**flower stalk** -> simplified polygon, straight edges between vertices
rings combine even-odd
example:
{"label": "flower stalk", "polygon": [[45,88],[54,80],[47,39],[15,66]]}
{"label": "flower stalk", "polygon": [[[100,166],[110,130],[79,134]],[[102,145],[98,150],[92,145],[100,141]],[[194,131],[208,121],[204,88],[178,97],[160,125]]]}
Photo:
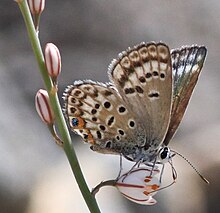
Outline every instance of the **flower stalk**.
{"label": "flower stalk", "polygon": [[16,0],[22,13],[27,29],[30,41],[41,73],[46,89],[48,92],[49,97],[52,109],[55,117],[55,121],[57,125],[59,133],[63,142],[63,147],[77,182],[82,194],[89,209],[93,213],[100,213],[97,203],[94,197],[90,192],[83,175],[74,149],[72,145],[71,139],[69,133],[61,108],[59,101],[58,96],[56,92],[54,92],[54,86],[52,80],[48,74],[44,59],[44,58],[37,32],[36,32],[33,21],[31,17],[30,11],[26,0]]}

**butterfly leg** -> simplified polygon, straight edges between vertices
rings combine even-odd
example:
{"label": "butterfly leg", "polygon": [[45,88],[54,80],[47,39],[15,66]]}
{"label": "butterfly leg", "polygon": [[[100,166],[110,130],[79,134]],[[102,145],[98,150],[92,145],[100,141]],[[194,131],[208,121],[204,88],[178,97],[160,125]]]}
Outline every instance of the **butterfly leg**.
{"label": "butterfly leg", "polygon": [[92,189],[91,194],[95,196],[98,191],[99,191],[101,187],[106,186],[115,186],[116,183],[121,176],[121,175],[123,168],[122,164],[123,158],[122,159],[123,155],[121,154],[120,153],[119,163],[120,167],[118,175],[116,178],[117,179],[111,180],[103,181],[96,186]]}
{"label": "butterfly leg", "polygon": [[160,179],[159,180],[161,184],[162,182],[162,177],[164,170],[165,165],[163,163],[160,175]]}
{"label": "butterfly leg", "polygon": [[[163,187],[161,187],[155,190],[153,190],[149,193],[151,194],[155,192],[160,191],[167,188],[171,186],[175,183],[176,183],[177,173],[175,169],[172,164],[172,162],[168,161],[171,166],[172,170],[173,181],[169,184]],[[160,171],[160,176],[159,181],[161,185],[162,181],[162,176],[164,171],[165,165],[165,164],[159,162],[157,162],[152,166],[151,164],[152,169],[154,167],[155,167],[156,163],[157,165],[159,164],[161,165],[162,164],[161,173]]]}
{"label": "butterfly leg", "polygon": [[148,163],[146,164],[151,167],[152,167],[151,171],[150,176],[152,176],[153,171],[157,162],[157,158],[156,157],[153,163],[154,164]]}
{"label": "butterfly leg", "polygon": [[[135,168],[135,167],[139,168],[141,164],[142,163],[143,163],[141,159],[140,161],[136,162],[126,174],[125,176],[124,174],[124,177],[122,181],[129,175],[131,174],[131,173]],[[118,176],[116,180],[117,180],[122,177]]]}
{"label": "butterfly leg", "polygon": [[118,175],[116,179],[117,180],[120,178],[122,170],[123,170],[122,163],[123,158],[122,160],[122,154],[120,154],[120,167]]}
{"label": "butterfly leg", "polygon": [[[98,191],[99,191],[101,187],[106,186],[115,186],[117,182],[122,176],[121,174],[123,169],[122,165],[123,157],[122,159],[123,155],[121,153],[120,155],[120,169],[118,175],[116,179],[112,180],[103,181],[93,188],[91,192],[91,193],[94,197]],[[132,172],[135,167],[139,167],[142,162],[143,161],[139,161],[137,162],[136,162],[126,174],[126,176],[125,174],[122,181],[122,183],[124,179]]]}
{"label": "butterfly leg", "polygon": [[173,165],[172,160],[172,158],[168,161],[171,167],[172,171],[173,182],[175,183],[177,178],[177,174],[176,170]]}

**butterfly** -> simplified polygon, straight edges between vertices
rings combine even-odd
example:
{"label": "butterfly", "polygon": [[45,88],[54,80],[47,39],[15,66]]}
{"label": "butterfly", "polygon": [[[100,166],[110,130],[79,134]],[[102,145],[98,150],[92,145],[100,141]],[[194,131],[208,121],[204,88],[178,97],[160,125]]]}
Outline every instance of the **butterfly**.
{"label": "butterfly", "polygon": [[205,60],[207,51],[206,47],[194,45],[184,47],[170,51],[168,46],[160,41],[159,43],[151,42],[137,45],[122,52],[118,55],[118,59],[114,59],[109,66],[108,72],[111,83],[100,83],[89,80],[81,81],[76,81],[71,85],[67,87],[64,93],[64,110],[69,126],[74,132],[82,137],[85,142],[89,143],[92,150],[100,153],[113,154],[119,154],[132,161],[148,163],[157,161],[159,155],[161,159],[167,158],[169,154],[167,146],[175,133],[182,119],[199,76]]}

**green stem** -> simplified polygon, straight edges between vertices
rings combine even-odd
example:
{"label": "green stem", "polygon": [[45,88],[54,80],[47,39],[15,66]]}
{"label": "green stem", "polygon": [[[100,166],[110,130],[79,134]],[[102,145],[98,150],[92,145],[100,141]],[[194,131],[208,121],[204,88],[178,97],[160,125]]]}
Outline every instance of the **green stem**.
{"label": "green stem", "polygon": [[54,89],[52,81],[48,74],[45,64],[43,55],[39,39],[34,26],[28,5],[26,0],[20,1],[16,0],[22,13],[27,29],[29,37],[40,71],[50,98],[51,105],[55,114],[56,122],[59,132],[64,143],[64,150],[68,159],[75,177],[82,194],[89,209],[93,213],[100,213],[99,208],[95,199],[90,192],[83,175],[75,152],[73,147],[66,123],[62,112],[58,97],[56,92],[51,92],[55,90]]}

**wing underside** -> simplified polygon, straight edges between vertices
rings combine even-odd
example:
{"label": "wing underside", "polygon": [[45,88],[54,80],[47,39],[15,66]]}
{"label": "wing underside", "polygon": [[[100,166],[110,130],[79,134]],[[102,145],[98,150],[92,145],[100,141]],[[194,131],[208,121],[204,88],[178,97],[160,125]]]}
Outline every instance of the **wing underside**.
{"label": "wing underside", "polygon": [[191,96],[195,86],[197,82],[203,66],[206,55],[207,49],[203,46],[192,46],[188,47],[184,47],[180,49],[176,49],[171,52],[172,69],[173,75],[173,83],[174,87],[173,92],[173,98],[172,105],[171,118],[168,130],[165,138],[163,144],[166,145],[169,143],[176,131],[182,119],[185,112]]}

